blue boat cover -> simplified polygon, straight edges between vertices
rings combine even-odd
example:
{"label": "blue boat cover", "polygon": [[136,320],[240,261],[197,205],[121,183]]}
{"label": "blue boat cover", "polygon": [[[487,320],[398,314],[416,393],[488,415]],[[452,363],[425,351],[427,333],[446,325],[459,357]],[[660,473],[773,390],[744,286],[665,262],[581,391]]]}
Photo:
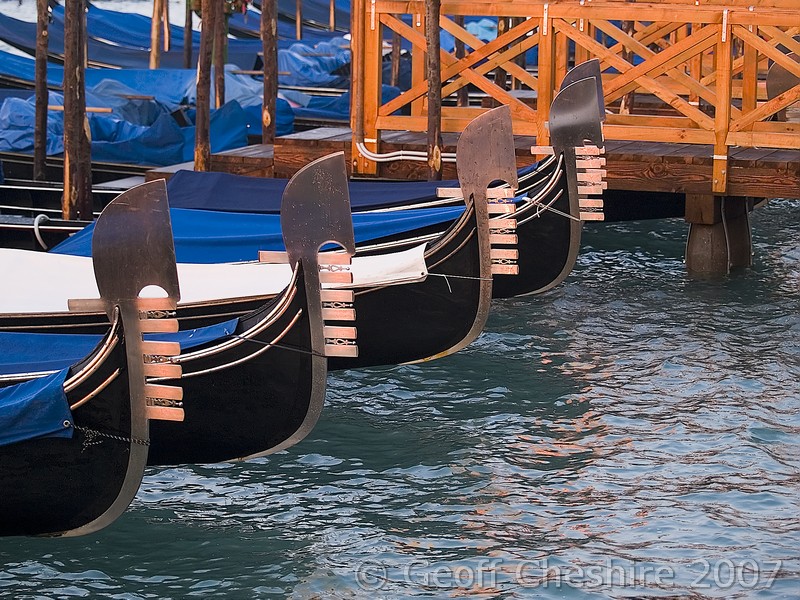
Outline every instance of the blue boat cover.
{"label": "blue boat cover", "polygon": [[[89,37],[86,41],[89,62],[101,65],[117,66],[123,68],[145,69],[149,68],[149,51],[141,48],[117,45]],[[31,55],[35,54],[36,23],[23,21],[0,13],[0,39],[8,44],[26,52]],[[54,19],[48,29],[48,52],[52,55],[63,56],[65,47],[63,22]],[[228,55],[228,62],[237,65],[241,68],[250,69],[256,64],[257,53],[249,50],[241,51],[230,49]],[[171,50],[161,54],[161,66],[165,68],[183,68],[183,50]]]}
{"label": "blue boat cover", "polygon": [[[72,366],[87,357],[101,341],[104,336],[95,334],[61,334],[6,332],[0,332],[0,375],[60,370]],[[166,334],[147,334],[144,339],[151,340],[179,342],[182,352],[223,338],[234,332],[239,322],[238,317],[221,323],[205,327]]]}
{"label": "blue boat cover", "polygon": [[[284,250],[279,215],[236,213],[180,209],[170,209],[177,260],[183,263],[202,263],[206,264],[251,261],[257,257],[259,250]],[[455,220],[463,211],[463,207],[447,207],[445,208],[407,210],[390,213],[358,213],[353,215],[356,242],[364,242]],[[93,223],[50,250],[55,253],[80,256],[90,256]]]}
{"label": "blue boat cover", "polygon": [[72,417],[63,386],[69,368],[65,368],[60,371],[45,377],[0,389],[0,446],[42,437],[56,437],[71,438],[73,432]]}
{"label": "blue boat cover", "polygon": [[[63,386],[70,367],[89,355],[102,339],[102,335],[66,334],[8,333],[0,333],[0,374],[30,373],[57,370],[53,374],[16,385],[0,389],[0,446],[34,438],[47,436],[72,437],[72,417]],[[234,333],[239,322],[237,318],[211,326],[167,334],[154,334],[145,336],[149,340],[177,341],[183,351],[222,339]]]}
{"label": "blue boat cover", "polygon": [[[134,124],[113,114],[89,113],[88,117],[91,134],[91,159],[99,161],[164,166],[192,160],[195,131],[193,126],[181,128],[169,114],[162,111],[151,124]],[[7,98],[0,107],[0,151],[33,152],[35,110],[35,99]],[[248,116],[236,101],[226,103],[221,109],[211,112],[211,140],[213,153],[244,146],[247,142]],[[63,153],[63,113],[51,110],[48,114],[47,155],[55,155]],[[63,96],[54,92],[50,92],[50,104],[63,104]],[[135,102],[128,109],[114,108],[123,115],[131,116]],[[96,99],[97,104],[107,103],[106,97]]]}
{"label": "blue boat cover", "polygon": [[[272,214],[279,214],[282,194],[289,179],[259,178],[213,172],[197,172],[180,170],[168,182],[169,201],[172,208],[181,208],[233,212]],[[436,188],[441,187],[457,187],[457,181],[411,182],[351,181],[349,185],[351,205],[354,211],[407,205],[436,199]]]}

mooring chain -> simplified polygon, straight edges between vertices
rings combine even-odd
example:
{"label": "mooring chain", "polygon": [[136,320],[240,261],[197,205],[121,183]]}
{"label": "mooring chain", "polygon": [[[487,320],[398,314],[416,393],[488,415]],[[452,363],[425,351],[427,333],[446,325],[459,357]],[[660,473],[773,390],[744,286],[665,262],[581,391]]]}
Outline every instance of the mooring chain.
{"label": "mooring chain", "polygon": [[84,434],[84,439],[82,445],[82,453],[92,446],[100,445],[104,439],[109,439],[115,441],[129,444],[133,444],[145,446],[150,446],[150,441],[146,439],[142,439],[133,437],[127,437],[122,435],[101,431],[78,425],[74,425],[74,429]]}

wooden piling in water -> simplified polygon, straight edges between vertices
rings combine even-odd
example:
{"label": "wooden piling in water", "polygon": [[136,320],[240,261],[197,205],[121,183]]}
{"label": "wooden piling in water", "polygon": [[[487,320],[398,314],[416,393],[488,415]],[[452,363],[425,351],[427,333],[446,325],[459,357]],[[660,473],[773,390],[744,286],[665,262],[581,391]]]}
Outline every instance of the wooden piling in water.
{"label": "wooden piling in water", "polygon": [[440,20],[441,4],[440,0],[429,0],[426,4],[425,34],[427,50],[426,77],[428,83],[427,106],[428,136],[427,150],[429,173],[428,180],[442,180],[442,143],[441,102],[442,98],[441,85],[440,40]]}
{"label": "wooden piling in water", "polygon": [[278,86],[277,59],[277,13],[276,0],[262,0],[261,8],[260,33],[262,43],[263,61],[263,93],[262,116],[262,144],[272,144],[275,137],[276,106]]}
{"label": "wooden piling in water", "polygon": [[163,6],[164,0],[154,0],[151,23],[151,38],[150,42],[149,69],[158,69],[160,65],[162,38],[161,37],[162,29],[161,24],[164,11]]}
{"label": "wooden piling in water", "polygon": [[193,46],[192,23],[192,0],[186,0],[185,5],[185,14],[183,36],[183,67],[187,69],[191,68],[192,62]]}
{"label": "wooden piling in water", "polygon": [[92,219],[91,173],[90,146],[87,131],[85,96],[85,14],[83,0],[65,0],[65,24],[64,83],[64,196],[62,200],[62,214],[65,219]]}
{"label": "wooden piling in water", "polygon": [[210,97],[210,91],[212,54],[216,12],[212,6],[215,0],[202,0],[201,8],[202,22],[201,37],[197,68],[197,93],[194,165],[195,171],[208,171],[210,167]]}
{"label": "wooden piling in water", "polygon": [[49,20],[48,7],[48,0],[37,0],[37,34],[35,60],[35,114],[33,180],[45,180],[46,153],[48,92],[47,81],[48,25]]}
{"label": "wooden piling in water", "polygon": [[227,20],[224,9],[224,3],[220,1],[211,3],[215,12],[214,19],[214,48],[213,52],[214,74],[215,104],[215,108],[221,108],[225,102],[225,73],[224,69],[227,50]]}

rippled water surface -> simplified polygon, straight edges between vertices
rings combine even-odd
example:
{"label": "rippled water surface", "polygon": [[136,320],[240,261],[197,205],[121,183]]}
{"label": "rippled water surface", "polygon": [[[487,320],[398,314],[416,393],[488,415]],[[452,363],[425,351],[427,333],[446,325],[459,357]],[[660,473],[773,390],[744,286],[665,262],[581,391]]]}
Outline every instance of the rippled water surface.
{"label": "rippled water surface", "polygon": [[[543,296],[496,302],[486,333],[464,352],[431,364],[336,373],[329,378],[328,404],[319,425],[303,443],[270,458],[246,463],[151,470],[133,506],[116,524],[96,535],[72,540],[0,538],[0,596],[20,598],[71,597],[135,598],[376,597],[587,597],[798,598],[800,589],[800,201],[774,201],[754,214],[755,267],[717,281],[687,279],[682,260],[686,226],[680,221],[596,225],[586,229],[579,264],[565,283]],[[29,12],[33,2],[0,1],[0,11]]]}
{"label": "rippled water surface", "polygon": [[800,499],[798,477],[800,457],[800,201],[774,201],[754,214],[755,267],[719,281],[695,281],[686,277],[682,260],[685,225],[680,221],[596,225],[586,230],[579,264],[566,283],[542,296],[498,302],[483,336],[463,353],[428,364],[332,374],[326,412],[308,439],[288,451],[256,462],[151,470],[132,508],[111,528],[85,539],[0,539],[0,593],[22,598],[87,596],[116,598],[249,597],[651,597],[790,598],[800,596]]}

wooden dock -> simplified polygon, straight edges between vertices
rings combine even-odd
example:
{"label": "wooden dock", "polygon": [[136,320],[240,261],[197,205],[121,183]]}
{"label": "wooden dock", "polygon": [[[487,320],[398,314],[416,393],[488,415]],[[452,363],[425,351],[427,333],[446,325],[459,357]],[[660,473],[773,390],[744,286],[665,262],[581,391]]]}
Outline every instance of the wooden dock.
{"label": "wooden dock", "polygon": [[[662,192],[692,194],[707,194],[711,188],[713,173],[713,146],[707,145],[615,140],[608,140],[606,144],[607,180],[609,189],[648,192]],[[760,148],[732,148],[730,155],[730,171],[728,177],[729,195],[740,197],[800,197],[800,150]],[[274,149],[275,177],[288,177],[310,161],[332,152],[344,151],[352,170],[352,133],[349,128],[325,127],[296,133],[276,139]],[[376,175],[381,178],[407,180],[424,179],[428,175],[426,162],[399,161],[379,164]],[[402,131],[387,131],[382,134],[382,152],[405,150],[425,151],[426,145],[425,133]],[[518,167],[532,164],[536,159],[530,155],[530,147],[536,144],[536,136],[515,136]],[[454,152],[459,133],[445,132],[443,136],[444,152]],[[447,163],[443,174],[445,178],[456,178],[454,165]]]}

